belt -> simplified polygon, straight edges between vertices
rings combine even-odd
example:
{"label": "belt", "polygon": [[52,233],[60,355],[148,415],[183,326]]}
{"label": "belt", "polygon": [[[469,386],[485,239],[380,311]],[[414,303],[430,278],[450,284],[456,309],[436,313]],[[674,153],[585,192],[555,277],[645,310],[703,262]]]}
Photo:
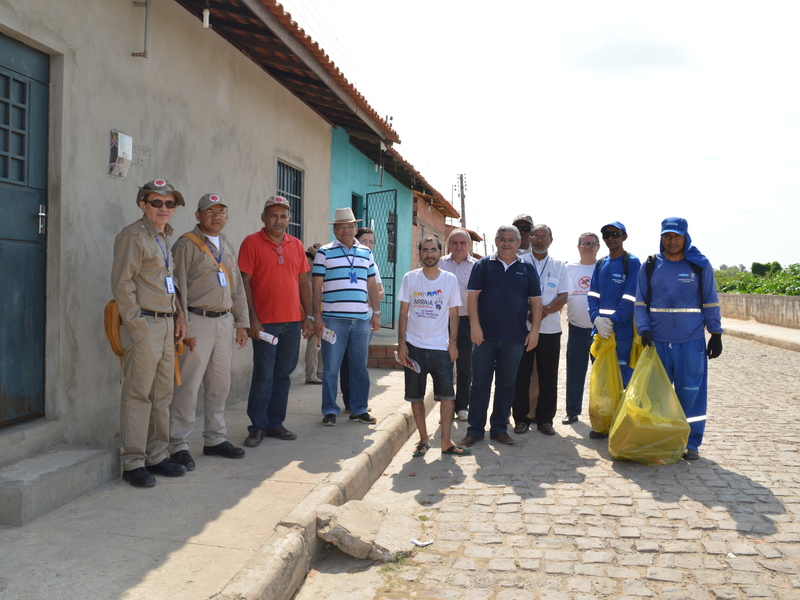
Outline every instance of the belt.
{"label": "belt", "polygon": [[171,312],[169,313],[163,312],[159,312],[142,309],[141,308],[140,313],[142,316],[159,317],[166,318],[174,316],[176,313]]}
{"label": "belt", "polygon": [[220,317],[225,315],[229,312],[228,310],[220,311],[213,311],[205,310],[193,307],[188,307],[188,311],[205,317],[215,318]]}

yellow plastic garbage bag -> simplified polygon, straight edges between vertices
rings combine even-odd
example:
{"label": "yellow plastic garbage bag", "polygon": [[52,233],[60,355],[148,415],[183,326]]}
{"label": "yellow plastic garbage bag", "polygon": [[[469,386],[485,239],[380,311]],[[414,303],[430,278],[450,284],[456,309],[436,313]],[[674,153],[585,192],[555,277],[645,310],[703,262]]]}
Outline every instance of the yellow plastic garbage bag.
{"label": "yellow plastic garbage bag", "polygon": [[613,422],[616,411],[623,394],[623,387],[621,373],[616,348],[615,334],[605,340],[596,334],[590,350],[595,359],[591,370],[589,412],[592,429],[599,433],[608,433]]}
{"label": "yellow plastic garbage bag", "polygon": [[641,337],[638,332],[635,322],[633,325],[634,334],[629,361],[630,368],[634,369],[642,352],[643,348]]}
{"label": "yellow plastic garbage bag", "polygon": [[653,345],[643,349],[626,390],[609,434],[609,451],[613,458],[638,462],[645,465],[657,465],[672,464],[681,459],[687,445],[690,428],[673,387]]}

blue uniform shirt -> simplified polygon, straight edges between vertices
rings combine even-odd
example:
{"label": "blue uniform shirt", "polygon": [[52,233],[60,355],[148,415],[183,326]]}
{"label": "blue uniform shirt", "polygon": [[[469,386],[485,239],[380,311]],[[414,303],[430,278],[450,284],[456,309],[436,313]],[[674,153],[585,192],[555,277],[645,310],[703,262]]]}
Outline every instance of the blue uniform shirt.
{"label": "blue uniform shirt", "polygon": [[[628,264],[628,273],[626,278],[624,266],[624,255],[612,260],[608,257],[598,262],[592,279],[588,296],[589,313],[592,322],[599,316],[610,318],[613,324],[616,339],[625,339],[633,337],[633,313],[636,296],[638,275],[641,265],[640,260],[635,256],[629,253]],[[592,335],[597,332],[593,328]]]}
{"label": "blue uniform shirt", "polygon": [[713,333],[722,333],[719,304],[713,269],[707,261],[702,271],[703,299],[702,307],[698,277],[688,260],[669,261],[660,253],[655,256],[655,265],[649,284],[651,291],[651,305],[649,313],[646,306],[648,283],[645,264],[640,268],[637,290],[637,299],[635,307],[635,319],[639,332],[651,330],[654,342],[681,343],[704,338],[704,328]]}

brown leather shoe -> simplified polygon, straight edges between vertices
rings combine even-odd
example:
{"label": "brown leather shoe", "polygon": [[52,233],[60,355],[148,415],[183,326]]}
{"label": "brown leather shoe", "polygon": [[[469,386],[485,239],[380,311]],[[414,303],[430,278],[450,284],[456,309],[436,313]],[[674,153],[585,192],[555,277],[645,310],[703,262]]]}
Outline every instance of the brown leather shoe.
{"label": "brown leather shoe", "polygon": [[515,444],[514,440],[510,437],[508,433],[505,432],[489,436],[492,440],[505,445],[513,445]]}
{"label": "brown leather shoe", "polygon": [[473,446],[476,442],[484,440],[484,436],[475,436],[468,434],[460,441],[460,445],[467,447]]}

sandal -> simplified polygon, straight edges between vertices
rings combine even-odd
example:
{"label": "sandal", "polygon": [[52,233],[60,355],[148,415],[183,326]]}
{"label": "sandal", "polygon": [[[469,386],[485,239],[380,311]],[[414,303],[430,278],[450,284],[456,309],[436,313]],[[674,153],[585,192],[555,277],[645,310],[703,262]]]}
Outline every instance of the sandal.
{"label": "sandal", "polygon": [[457,444],[450,447],[446,450],[443,450],[442,453],[444,455],[466,455],[471,453],[472,449]]}
{"label": "sandal", "polygon": [[424,457],[431,446],[429,443],[421,442],[417,444],[415,451],[412,455],[412,457]]}

